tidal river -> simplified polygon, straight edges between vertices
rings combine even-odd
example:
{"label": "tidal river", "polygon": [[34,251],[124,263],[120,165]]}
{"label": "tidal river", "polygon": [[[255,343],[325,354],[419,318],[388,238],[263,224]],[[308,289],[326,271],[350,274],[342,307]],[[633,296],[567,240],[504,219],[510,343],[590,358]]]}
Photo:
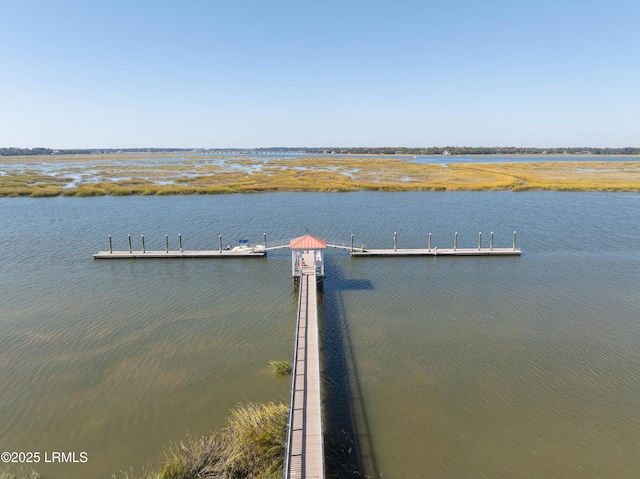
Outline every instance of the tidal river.
{"label": "tidal river", "polygon": [[289,378],[273,378],[267,362],[292,357],[296,304],[290,278],[290,254],[284,249],[261,259],[95,261],[91,254],[108,248],[108,235],[112,235],[114,248],[125,250],[129,233],[137,250],[143,233],[147,249],[164,249],[165,233],[176,250],[180,233],[185,249],[217,249],[220,234],[226,247],[244,238],[256,243],[305,235],[347,242],[353,233],[356,246],[390,248],[397,231],[399,248],[426,247],[429,232],[434,246],[450,249],[456,231],[459,247],[476,247],[480,231],[486,247],[493,230],[495,247],[511,247],[514,230],[522,257],[351,258],[342,250],[327,251],[327,276],[321,302],[327,421],[333,435],[348,434],[359,450],[367,474],[390,478],[630,478],[640,473],[640,194],[617,193],[501,192],[363,192],[154,197],[45,198],[0,198],[0,452],[39,452],[40,462],[30,465],[49,479],[100,479],[158,461],[166,444],[223,427],[230,408],[244,402],[288,401]]}

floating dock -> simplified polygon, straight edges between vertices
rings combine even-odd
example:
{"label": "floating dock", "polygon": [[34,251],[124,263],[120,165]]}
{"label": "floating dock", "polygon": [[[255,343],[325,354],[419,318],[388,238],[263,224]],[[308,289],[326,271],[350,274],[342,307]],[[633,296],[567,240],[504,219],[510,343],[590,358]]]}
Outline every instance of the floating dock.
{"label": "floating dock", "polygon": [[[323,259],[324,251],[327,247],[346,250],[354,257],[415,256],[520,256],[523,252],[516,247],[516,234],[514,230],[512,247],[494,247],[494,233],[490,233],[489,247],[482,247],[482,233],[478,233],[478,248],[458,248],[458,233],[454,233],[453,248],[444,248],[432,247],[432,234],[428,235],[427,248],[398,248],[398,236],[396,231],[393,236],[393,249],[376,249],[361,247],[354,247],[354,235],[351,235],[349,244],[334,241],[330,242],[308,235],[290,240],[283,240],[267,244],[266,232],[264,236],[264,245],[249,245],[247,240],[240,240],[241,246],[222,248],[222,235],[219,236],[219,246],[217,250],[183,250],[182,235],[178,235],[180,250],[169,250],[168,235],[165,235],[165,251],[147,251],[145,247],[145,237],[141,235],[142,250],[133,250],[131,235],[128,235],[129,250],[113,251],[111,234],[109,237],[109,251],[100,251],[93,255],[93,259],[159,259],[182,258],[230,258],[265,257],[268,251],[289,248],[292,252],[292,275],[295,284],[300,274],[300,268],[304,263],[315,264],[317,277],[321,281],[324,276],[324,266]],[[310,251],[316,256],[309,256]]]}
{"label": "floating dock", "polygon": [[494,248],[494,235],[492,231],[490,235],[489,247],[482,248],[482,232],[478,233],[478,244],[477,248],[458,248],[458,233],[456,232],[453,239],[453,248],[439,248],[436,246],[432,246],[432,236],[429,232],[428,239],[428,248],[397,249],[398,239],[397,231],[393,234],[393,249],[368,249],[363,246],[359,248],[354,248],[354,242],[353,235],[351,235],[351,241],[350,252],[351,256],[360,257],[383,256],[518,256],[522,254],[522,251],[516,247],[516,233],[514,230],[513,237],[513,243],[511,248]]}
{"label": "floating dock", "polygon": [[236,258],[265,257],[267,253],[263,250],[259,251],[209,250],[160,251],[101,251],[93,255],[93,259],[159,259],[182,258]]}
{"label": "floating dock", "polygon": [[109,245],[109,251],[100,251],[92,256],[95,259],[161,259],[184,258],[231,258],[262,257],[266,257],[266,250],[264,246],[260,245],[249,245],[248,240],[244,239],[239,241],[240,245],[232,248],[229,246],[223,249],[222,235],[219,235],[219,246],[217,250],[185,250],[183,246],[182,234],[178,235],[179,246],[179,250],[169,250],[169,236],[165,235],[165,250],[147,250],[145,246],[145,237],[141,234],[141,250],[133,250],[131,235],[127,235],[129,250],[113,251],[113,245],[112,236],[108,235]]}
{"label": "floating dock", "polygon": [[356,249],[351,251],[351,256],[356,257],[387,256],[518,256],[522,254],[522,250],[510,248],[483,248],[479,249],[475,248],[468,248],[446,249],[432,248],[430,249],[364,249],[360,250]]}

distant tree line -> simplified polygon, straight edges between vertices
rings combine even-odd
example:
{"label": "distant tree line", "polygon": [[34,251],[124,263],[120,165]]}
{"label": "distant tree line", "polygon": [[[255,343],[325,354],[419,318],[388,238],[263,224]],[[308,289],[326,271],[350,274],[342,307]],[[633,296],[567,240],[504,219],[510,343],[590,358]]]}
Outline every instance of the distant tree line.
{"label": "distant tree line", "polygon": [[203,151],[202,149],[184,148],[134,148],[112,149],[52,149],[39,147],[33,148],[20,148],[10,147],[8,148],[0,148],[0,156],[24,156],[47,155],[99,154],[128,153],[135,153],[148,152],[152,153],[173,152],[184,152]]}
{"label": "distant tree line", "polygon": [[83,154],[143,153],[170,153],[174,152],[207,154],[226,153],[262,154],[285,153],[330,154],[388,155],[546,155],[558,155],[562,154],[577,155],[640,155],[640,147],[608,148],[575,147],[561,148],[486,147],[464,147],[449,146],[443,147],[410,148],[406,147],[370,147],[336,148],[331,147],[313,148],[278,147],[260,148],[135,148],[113,149],[52,149],[39,147],[35,148],[0,148],[0,156],[62,155]]}
{"label": "distant tree line", "polygon": [[5,156],[12,156],[35,155],[47,155],[51,154],[52,150],[45,148],[27,148],[29,149],[21,148],[15,148],[12,147],[8,148],[0,148],[0,155]]}
{"label": "distant tree line", "polygon": [[356,154],[410,155],[539,155],[546,154],[551,155],[566,154],[577,155],[581,154],[598,155],[640,155],[640,147],[612,148],[573,147],[567,148],[535,148],[513,147],[462,147],[448,146],[443,147],[408,148],[404,147],[384,147],[370,148],[366,147],[350,148],[332,148],[308,149],[315,153]]}

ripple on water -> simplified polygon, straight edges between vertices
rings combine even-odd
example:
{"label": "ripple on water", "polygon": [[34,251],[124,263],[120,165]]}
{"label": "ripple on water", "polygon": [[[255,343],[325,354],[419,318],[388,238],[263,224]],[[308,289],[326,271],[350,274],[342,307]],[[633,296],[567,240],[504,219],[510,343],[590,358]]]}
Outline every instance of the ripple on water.
{"label": "ripple on water", "polygon": [[[382,194],[366,193],[338,195],[271,194],[222,197],[0,199],[4,227],[0,231],[0,258],[7,274],[0,284],[0,362],[3,393],[0,397],[1,450],[28,449],[36,438],[41,450],[77,450],[86,447],[91,453],[86,478],[107,477],[120,469],[154,462],[165,444],[182,439],[187,429],[197,434],[222,426],[229,409],[240,402],[288,399],[287,382],[272,379],[267,361],[290,358],[296,307],[291,287],[289,254],[273,252],[266,260],[93,262],[91,254],[106,247],[107,235],[113,235],[115,246],[125,249],[127,233],[161,249],[167,233],[173,246],[180,232],[187,247],[217,247],[219,233],[227,244],[247,236],[252,242],[298,236],[308,227],[315,235],[348,239],[351,233],[371,247],[390,247],[396,230],[402,248],[425,242],[429,231],[438,246],[451,243],[454,230],[460,232],[459,245],[473,246],[479,231],[496,230],[496,238],[509,243],[514,229],[525,252],[521,258],[488,258],[352,259],[338,251],[327,251],[327,278],[321,306],[327,322],[325,358],[336,358],[326,382],[344,380],[338,371],[345,344],[351,346],[379,472],[398,477],[421,477],[426,470],[435,477],[632,477],[640,467],[638,456],[637,399],[640,395],[640,333],[637,323],[640,254],[636,253],[638,195],[581,195],[536,193]],[[74,471],[47,471],[51,477],[66,477]]]}

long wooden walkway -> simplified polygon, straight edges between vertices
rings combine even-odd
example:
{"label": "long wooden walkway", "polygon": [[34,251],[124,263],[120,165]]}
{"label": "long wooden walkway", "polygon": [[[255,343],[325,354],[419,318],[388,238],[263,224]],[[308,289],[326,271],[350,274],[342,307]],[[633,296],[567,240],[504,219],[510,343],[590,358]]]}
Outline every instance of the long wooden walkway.
{"label": "long wooden walkway", "polygon": [[304,268],[300,279],[296,333],[290,408],[288,427],[284,477],[300,479],[325,479],[322,415],[322,403],[320,373],[320,359],[318,325],[317,290],[315,268]]}

